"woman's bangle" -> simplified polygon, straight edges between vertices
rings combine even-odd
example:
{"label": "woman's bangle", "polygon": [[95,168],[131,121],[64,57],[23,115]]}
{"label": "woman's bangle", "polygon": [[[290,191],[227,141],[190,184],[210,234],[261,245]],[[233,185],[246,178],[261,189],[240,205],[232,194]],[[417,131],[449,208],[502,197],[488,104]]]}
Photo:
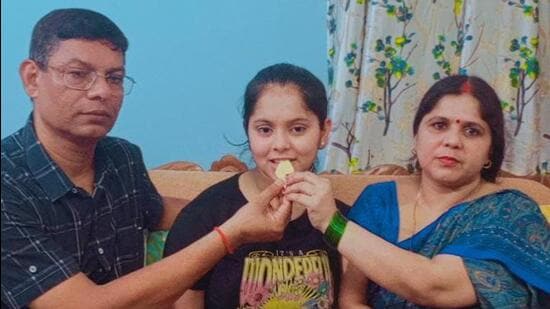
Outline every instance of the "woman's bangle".
{"label": "woman's bangle", "polygon": [[337,248],[340,241],[344,233],[348,220],[338,209],[334,214],[324,234],[324,238],[329,245],[335,248]]}
{"label": "woman's bangle", "polygon": [[235,248],[231,245],[231,243],[229,239],[221,229],[217,226],[215,226],[214,229],[220,236],[225,248],[229,254],[233,254],[235,252]]}

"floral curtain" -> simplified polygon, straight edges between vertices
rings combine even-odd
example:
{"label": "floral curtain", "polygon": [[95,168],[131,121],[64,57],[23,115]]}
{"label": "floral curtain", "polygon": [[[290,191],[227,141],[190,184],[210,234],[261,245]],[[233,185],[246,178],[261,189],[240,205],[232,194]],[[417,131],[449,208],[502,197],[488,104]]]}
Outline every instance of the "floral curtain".
{"label": "floral curtain", "polygon": [[546,0],[368,0],[328,0],[328,46],[330,115],[334,124],[324,169],[346,173],[355,173],[382,164],[408,165],[412,146],[412,121],[422,94],[437,80],[452,74],[468,74],[482,77],[497,90],[505,115],[507,149],[502,169],[517,175],[550,174],[550,1]]}

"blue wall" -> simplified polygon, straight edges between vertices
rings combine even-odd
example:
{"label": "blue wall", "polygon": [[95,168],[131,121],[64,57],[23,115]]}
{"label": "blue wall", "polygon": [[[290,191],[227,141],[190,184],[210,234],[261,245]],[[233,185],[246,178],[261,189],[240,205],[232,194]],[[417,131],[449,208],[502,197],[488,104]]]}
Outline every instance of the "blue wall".
{"label": "blue wall", "polygon": [[129,38],[130,46],[127,56],[127,73],[138,81],[134,91],[126,98],[118,121],[111,134],[128,139],[141,146],[147,166],[151,168],[167,162],[178,160],[193,161],[208,169],[211,162],[226,153],[238,154],[242,148],[232,146],[225,141],[224,135],[235,143],[245,141],[240,110],[245,85],[259,69],[276,62],[290,62],[309,69],[326,83],[326,37],[325,24],[326,2],[321,0],[281,0],[259,1],[255,0],[213,1],[194,0],[182,1],[71,1],[7,0],[1,2],[2,11],[1,32],[1,132],[2,138],[12,133],[24,124],[32,106],[29,99],[25,96],[18,73],[18,66],[27,55],[32,28],[38,19],[53,9],[67,7],[80,7],[93,9],[105,14],[118,24]]}

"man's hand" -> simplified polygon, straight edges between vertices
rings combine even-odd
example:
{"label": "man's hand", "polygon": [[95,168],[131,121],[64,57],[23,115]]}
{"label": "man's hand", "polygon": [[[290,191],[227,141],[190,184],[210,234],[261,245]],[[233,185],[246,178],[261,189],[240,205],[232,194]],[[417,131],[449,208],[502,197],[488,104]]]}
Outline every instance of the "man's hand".
{"label": "man's hand", "polygon": [[284,186],[284,181],[278,180],[269,186],[254,199],[239,209],[235,214],[220,227],[228,236],[233,246],[238,248],[241,244],[256,242],[264,242],[278,240],[282,238],[284,231],[290,219],[291,211],[291,203],[285,198],[279,196]]}

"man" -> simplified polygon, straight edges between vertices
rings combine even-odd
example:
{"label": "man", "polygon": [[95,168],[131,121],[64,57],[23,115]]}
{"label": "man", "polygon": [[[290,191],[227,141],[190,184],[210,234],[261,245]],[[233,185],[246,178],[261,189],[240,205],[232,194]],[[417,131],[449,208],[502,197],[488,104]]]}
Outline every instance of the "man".
{"label": "man", "polygon": [[128,42],[121,30],[108,18],[96,12],[82,9],[63,9],[50,12],[39,21],[33,31],[29,58],[20,65],[20,74],[26,91],[33,103],[33,112],[24,128],[2,140],[2,179],[1,186],[2,234],[2,307],[79,308],[157,307],[171,303],[226,254],[245,242],[279,239],[290,217],[290,203],[277,199],[283,184],[275,183],[216,230],[176,254],[143,269],[143,232],[171,219],[163,215],[162,201],[149,178],[138,147],[124,140],[105,136],[114,125],[125,94],[130,91],[134,81],[125,74],[125,54]]}

